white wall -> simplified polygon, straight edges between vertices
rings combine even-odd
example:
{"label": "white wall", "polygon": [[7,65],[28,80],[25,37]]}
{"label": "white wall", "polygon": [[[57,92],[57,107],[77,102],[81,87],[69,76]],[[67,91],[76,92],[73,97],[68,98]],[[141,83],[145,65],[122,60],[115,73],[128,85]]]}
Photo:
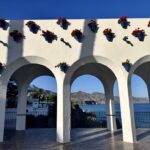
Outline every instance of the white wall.
{"label": "white wall", "polygon": [[[40,31],[36,34],[31,33],[26,25],[27,20],[25,20],[23,24],[24,24],[23,31],[26,37],[22,45],[13,41],[11,37],[9,39],[9,30],[5,31],[0,28],[0,40],[7,43],[9,40],[8,49],[0,43],[0,61],[7,64],[12,62],[18,58],[24,56],[38,56],[43,57],[50,61],[53,66],[57,65],[59,62],[66,61],[70,65],[71,65],[80,58],[89,55],[98,55],[103,56],[111,60],[116,64],[121,66],[123,61],[124,61],[128,58],[133,63],[140,58],[146,55],[150,54],[150,30],[147,26],[149,19],[129,19],[131,26],[128,27],[128,29],[123,29],[120,24],[117,23],[118,19],[98,19],[97,21],[99,25],[99,31],[95,34],[90,31],[87,26],[88,21],[83,19],[79,20],[68,20],[71,24],[68,29],[69,30],[64,30],[58,25],[56,23],[57,20],[35,20],[36,23],[41,26],[41,30],[49,30],[53,32],[58,36],[58,40],[53,42],[52,44],[46,42],[42,36]],[[138,27],[145,30],[147,35],[145,38],[144,42],[141,42],[136,38],[131,35],[132,31]],[[84,33],[85,37],[82,43],[77,42],[71,35],[72,30],[77,28],[82,30],[86,29]],[[113,32],[114,32],[116,36],[112,42],[108,42],[103,34],[103,30],[106,28],[111,28]],[[22,30],[20,21],[16,21],[10,20],[10,30],[19,29],[17,30]],[[128,44],[122,40],[124,36],[128,36],[130,41],[133,43],[133,47]],[[72,47],[71,49],[59,40],[62,36],[66,41],[70,43]],[[84,29],[84,23],[86,23],[86,27]],[[7,59],[9,55],[9,61]],[[94,39],[94,42],[91,41]]]}

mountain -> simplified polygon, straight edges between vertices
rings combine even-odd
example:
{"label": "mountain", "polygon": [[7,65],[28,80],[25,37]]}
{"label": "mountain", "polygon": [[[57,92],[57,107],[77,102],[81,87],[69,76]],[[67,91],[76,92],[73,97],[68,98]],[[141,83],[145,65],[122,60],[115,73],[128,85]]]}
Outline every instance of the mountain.
{"label": "mountain", "polygon": [[47,94],[52,95],[56,95],[56,92],[55,92],[48,90],[40,88],[33,84],[28,87],[28,92],[33,92],[39,90],[37,89],[41,89]]}
{"label": "mountain", "polygon": [[[103,93],[98,92],[88,93],[80,91],[72,93],[71,94],[71,100],[74,102],[79,102],[79,100],[81,104],[84,104],[86,100],[87,101],[95,101],[97,103],[104,103],[106,99],[105,98],[105,94]],[[134,104],[135,103],[148,103],[149,101],[150,100],[146,97],[133,97]],[[118,96],[114,96],[114,98],[115,102],[119,103],[119,98]]]}
{"label": "mountain", "polygon": [[[105,101],[105,94],[103,93],[98,92],[88,93],[81,91],[77,91],[79,92],[75,92],[71,93],[71,101],[75,103],[85,104],[85,101],[96,101],[94,102],[101,104],[99,103],[104,103]],[[150,100],[146,97],[133,97],[134,104],[135,103],[148,103],[149,101]],[[28,89],[29,92],[32,92],[40,88],[38,88],[38,87],[34,85],[30,85]],[[56,95],[56,93],[52,91],[43,89],[44,90],[46,94],[55,95]],[[114,96],[115,103],[116,102],[118,103],[119,102],[119,98],[118,96]]]}

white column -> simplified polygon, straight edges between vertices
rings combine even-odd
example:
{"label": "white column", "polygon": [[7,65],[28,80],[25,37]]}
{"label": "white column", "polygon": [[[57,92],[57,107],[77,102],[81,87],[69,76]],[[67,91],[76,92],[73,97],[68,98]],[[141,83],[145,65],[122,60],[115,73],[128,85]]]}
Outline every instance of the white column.
{"label": "white column", "polygon": [[116,131],[117,130],[116,123],[115,108],[114,104],[114,100],[113,89],[112,88],[110,89],[111,88],[106,88],[105,93],[106,100],[106,104],[107,118],[107,128],[112,132]]}
{"label": "white column", "polygon": [[19,86],[18,89],[18,93],[19,91],[18,96],[18,100],[17,111],[16,126],[16,130],[20,131],[21,130],[25,130],[26,128],[26,113],[27,97],[27,90],[28,86],[26,85],[22,86]]}
{"label": "white column", "polygon": [[4,132],[5,117],[5,111],[6,107],[5,109],[6,105],[6,99],[7,85],[2,85],[0,82],[0,142],[3,142]]}
{"label": "white column", "polygon": [[120,100],[121,112],[122,123],[123,137],[123,141],[125,142],[129,142],[131,143],[136,142],[136,136],[135,123],[134,114],[132,98],[129,97],[129,95],[131,96],[131,93],[129,94],[129,90],[131,92],[131,90],[127,88],[131,88],[131,87],[129,84],[128,86],[127,77],[122,76],[118,81],[119,89]]}
{"label": "white column", "polygon": [[150,82],[146,82],[148,92],[149,104],[150,102]]}
{"label": "white column", "polygon": [[63,82],[61,81],[57,81],[58,85],[57,96],[57,142],[64,143],[70,142],[70,129],[71,131],[70,124],[71,111],[70,100],[70,85],[64,85],[63,87]]}

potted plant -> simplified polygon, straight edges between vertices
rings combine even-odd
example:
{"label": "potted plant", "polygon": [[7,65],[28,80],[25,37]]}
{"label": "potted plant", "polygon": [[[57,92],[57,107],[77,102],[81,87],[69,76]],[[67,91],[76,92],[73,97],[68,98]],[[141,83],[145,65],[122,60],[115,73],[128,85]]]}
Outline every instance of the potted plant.
{"label": "potted plant", "polygon": [[22,33],[17,30],[12,30],[14,31],[10,32],[10,36],[12,36],[14,41],[19,42],[21,42],[25,37]]}
{"label": "potted plant", "polygon": [[150,20],[148,23],[148,27],[150,27]]}
{"label": "potted plant", "polygon": [[7,29],[9,25],[10,24],[3,19],[0,19],[0,28],[4,29],[2,30],[7,30]]}
{"label": "potted plant", "polygon": [[44,31],[42,31],[42,35],[48,43],[52,43],[54,41],[52,40],[57,40],[57,36],[52,32],[48,30]]}
{"label": "potted plant", "polygon": [[118,19],[118,24],[121,24],[122,28],[127,29],[127,28],[129,24],[128,20],[127,22],[127,17],[125,16],[123,16]]}
{"label": "potted plant", "polygon": [[106,37],[108,41],[111,41],[109,42],[113,41],[114,35],[114,33],[112,33],[112,30],[108,28],[104,30],[103,33]]}
{"label": "potted plant", "polygon": [[69,27],[67,26],[71,24],[65,19],[67,18],[60,17],[59,19],[58,17],[57,24],[60,25],[63,29],[67,29]]}
{"label": "potted plant", "polygon": [[4,66],[0,61],[0,75],[2,73]]}
{"label": "potted plant", "polygon": [[76,29],[72,31],[71,35],[79,42],[81,42],[83,38],[83,35],[81,31],[77,29]]}
{"label": "potted plant", "polygon": [[60,63],[54,67],[59,67],[62,72],[66,73],[69,67],[69,65],[65,62],[61,62],[63,63]]}
{"label": "potted plant", "polygon": [[26,24],[29,28],[32,33],[36,34],[38,31],[39,29],[40,31],[40,26],[38,25],[33,21],[28,21]]}
{"label": "potted plant", "polygon": [[88,26],[92,32],[96,33],[98,30],[98,25],[96,21],[95,20],[91,20],[88,24]]}
{"label": "potted plant", "polygon": [[129,72],[132,66],[132,65],[128,59],[126,61],[122,63],[122,64],[127,72]]}
{"label": "potted plant", "polygon": [[132,32],[132,34],[133,36],[138,38],[140,42],[141,41],[144,41],[144,39],[146,35],[145,36],[145,31],[142,29],[138,29],[140,28],[136,29]]}

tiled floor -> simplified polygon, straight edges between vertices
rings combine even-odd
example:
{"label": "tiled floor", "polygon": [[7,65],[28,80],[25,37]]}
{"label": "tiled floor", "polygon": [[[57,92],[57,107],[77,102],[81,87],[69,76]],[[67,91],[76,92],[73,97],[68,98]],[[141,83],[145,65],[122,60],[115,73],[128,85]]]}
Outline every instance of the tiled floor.
{"label": "tiled floor", "polygon": [[137,143],[133,144],[126,143],[122,142],[122,136],[121,131],[117,131],[114,135],[112,135],[105,129],[73,129],[72,132],[72,142],[62,145],[64,144],[57,143],[55,142],[56,136],[55,130],[53,129],[29,129],[27,130],[22,132],[18,132],[6,131],[5,134],[5,142],[1,143],[0,144],[0,150],[102,150],[150,150],[150,129],[138,129],[137,131],[138,139]]}

